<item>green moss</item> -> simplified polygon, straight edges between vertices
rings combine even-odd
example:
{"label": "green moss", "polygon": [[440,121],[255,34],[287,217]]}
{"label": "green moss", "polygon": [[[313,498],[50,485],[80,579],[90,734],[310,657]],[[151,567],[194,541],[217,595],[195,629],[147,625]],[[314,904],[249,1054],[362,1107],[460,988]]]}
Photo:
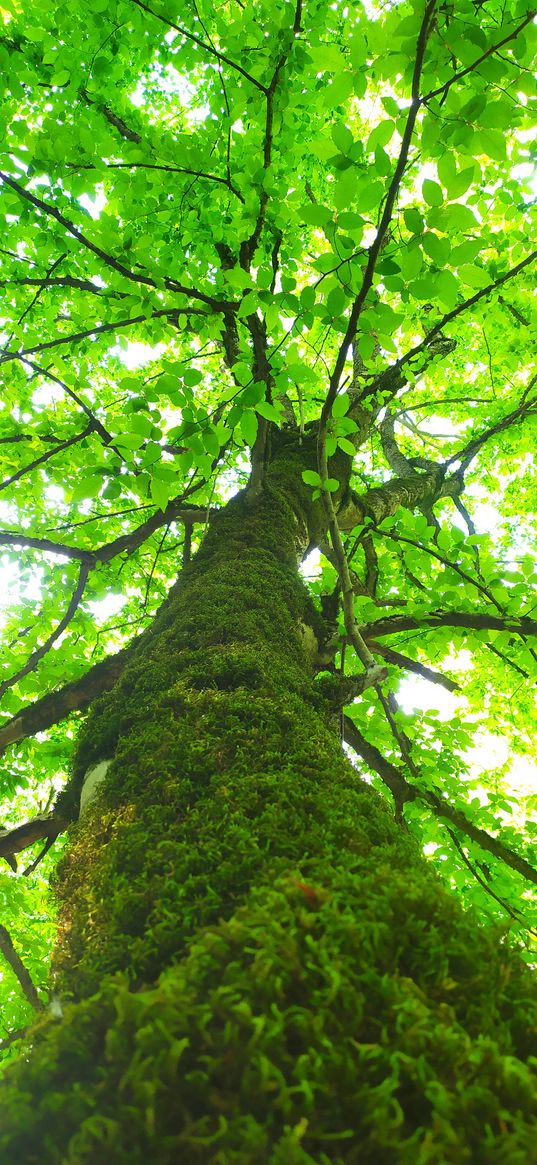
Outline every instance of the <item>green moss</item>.
{"label": "green moss", "polygon": [[7,1075],[0,1105],[0,1154],[19,1165],[245,1165],[526,1165],[534,1159],[536,1103],[529,1070],[524,1066],[535,1034],[535,986],[530,976],[473,917],[462,913],[375,793],[357,779],[331,729],[331,707],[313,677],[301,627],[312,613],[295,568],[298,521],[274,490],[254,503],[241,498],[225,511],[139,646],[114,691],[95,704],[78,747],[77,778],[95,761],[114,757],[102,787],[74,834],[57,876],[62,926],[55,964],[61,997],[74,1000],[61,1023],[42,1021],[29,1054]]}
{"label": "green moss", "polygon": [[525,972],[431,880],[425,865],[406,868],[345,853],[332,860],[314,857],[252,893],[228,921],[199,931],[182,963],[165,972],[156,986],[134,992],[118,977],[106,979],[95,997],[68,1009],[63,1024],[45,1025],[35,1038],[29,1062],[11,1072],[0,1116],[0,1146],[5,1158],[29,1165],[128,1165],[151,1161],[152,1165],[259,1165],[491,1165],[529,1165],[534,1159],[537,1104],[533,1077],[517,1056],[528,1053],[530,1016]]}

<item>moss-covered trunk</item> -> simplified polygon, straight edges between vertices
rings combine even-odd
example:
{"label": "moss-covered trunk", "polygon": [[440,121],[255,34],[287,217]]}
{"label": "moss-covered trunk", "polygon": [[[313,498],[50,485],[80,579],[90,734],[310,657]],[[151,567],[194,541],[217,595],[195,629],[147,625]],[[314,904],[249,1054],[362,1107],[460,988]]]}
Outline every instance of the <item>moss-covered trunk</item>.
{"label": "moss-covered trunk", "polygon": [[113,692],[94,704],[80,743],[77,762],[79,778],[102,761],[113,762],[76,828],[58,879],[62,926],[56,961],[57,986],[65,1008],[62,1021],[48,1019],[37,1029],[29,1055],[8,1075],[0,1105],[0,1159],[23,1165],[171,1165],[180,1162],[208,1165],[430,1165],[525,1165],[536,1158],[531,1123],[536,1107],[524,1059],[531,1041],[529,977],[444,891],[387,808],[346,762],[313,673],[312,653],[319,628],[297,572],[297,555],[318,532],[316,515],[289,458],[282,458],[262,495],[236,498],[218,518]]}

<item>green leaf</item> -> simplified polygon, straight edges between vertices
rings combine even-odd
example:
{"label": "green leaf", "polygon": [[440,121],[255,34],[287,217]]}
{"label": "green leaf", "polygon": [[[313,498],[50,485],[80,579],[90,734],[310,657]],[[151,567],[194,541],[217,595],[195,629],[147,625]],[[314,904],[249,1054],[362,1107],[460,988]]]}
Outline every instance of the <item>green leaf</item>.
{"label": "green leaf", "polygon": [[440,237],[432,232],[426,232],[421,241],[423,249],[438,266],[442,266],[448,261],[450,254],[450,244],[447,238]]}
{"label": "green leaf", "polygon": [[424,230],[424,222],[422,217],[418,210],[413,207],[405,208],[403,216],[406,226],[413,234],[421,234]]}
{"label": "green leaf", "polygon": [[321,480],[319,475],[316,471],[310,470],[303,470],[301,475],[303,480],[305,484],[313,486],[318,487],[320,486]]}
{"label": "green leaf", "polygon": [[338,286],[331,290],[327,297],[326,305],[330,313],[335,316],[339,315],[345,310],[347,303],[347,298],[343,289]]}
{"label": "green leaf", "polygon": [[432,206],[440,206],[443,202],[443,194],[441,186],[437,183],[429,179],[424,179],[422,186],[422,191],[424,199]]}
{"label": "green leaf", "polygon": [[343,154],[347,154],[352,148],[354,144],[353,135],[348,126],[341,122],[336,122],[331,129],[331,137],[338,150]]}
{"label": "green leaf", "polygon": [[309,287],[304,287],[300,293],[300,305],[302,310],[308,310],[313,307],[316,299],[316,292],[314,287],[308,286]]}
{"label": "green leaf", "polygon": [[257,416],[255,410],[246,410],[242,415],[240,421],[240,426],[241,434],[246,444],[250,446],[254,445],[257,436],[258,426]]}
{"label": "green leaf", "polygon": [[309,225],[320,227],[327,225],[332,219],[332,213],[328,207],[316,204],[307,204],[301,207],[300,212],[303,221]]}
{"label": "green leaf", "polygon": [[256,404],[256,412],[264,418],[277,424],[281,423],[281,415],[279,410],[272,404],[263,400]]}
{"label": "green leaf", "polygon": [[342,417],[347,413],[350,403],[350,399],[347,392],[343,392],[335,397],[332,407],[332,415],[335,417]]}

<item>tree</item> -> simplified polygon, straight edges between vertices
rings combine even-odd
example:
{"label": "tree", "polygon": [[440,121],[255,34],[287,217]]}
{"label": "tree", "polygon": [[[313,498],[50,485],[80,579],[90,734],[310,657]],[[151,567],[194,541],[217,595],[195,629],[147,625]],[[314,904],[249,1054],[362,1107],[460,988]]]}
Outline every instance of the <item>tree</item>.
{"label": "tree", "polygon": [[[498,732],[521,758],[532,753],[527,731],[536,623],[531,604],[531,435],[537,401],[532,335],[532,120],[537,94],[530,39],[535,13],[515,0],[351,6],[335,3],[91,0],[86,4],[5,0],[2,42],[4,142],[2,168],[2,552],[14,601],[5,616],[6,678],[2,681],[5,819],[0,854],[9,860],[0,945],[25,1000],[6,979],[11,1031],[1,1097],[0,1142],[7,1161],[77,1164],[94,1162],[331,1163],[520,1163],[534,1158],[535,1093],[528,1061],[535,1025],[532,936],[531,796],[515,806],[508,763],[480,772],[469,748]],[[53,876],[60,929],[53,957],[54,1002],[47,1008],[40,970],[52,923],[32,923],[67,830],[68,838]],[[450,717],[418,702],[433,684],[455,696]],[[15,875],[20,854],[32,845],[25,887]],[[413,710],[400,678],[414,676]],[[57,795],[72,751],[72,775]],[[31,1004],[40,1014],[24,1034]]]}

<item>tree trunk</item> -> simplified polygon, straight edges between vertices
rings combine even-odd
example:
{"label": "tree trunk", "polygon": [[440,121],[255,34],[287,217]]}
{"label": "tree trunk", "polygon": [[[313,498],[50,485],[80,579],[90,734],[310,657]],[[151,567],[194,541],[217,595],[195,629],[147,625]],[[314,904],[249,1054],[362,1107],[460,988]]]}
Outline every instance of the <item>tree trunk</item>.
{"label": "tree trunk", "polygon": [[535,1103],[524,1059],[530,1043],[530,977],[495,935],[461,912],[379,796],[360,780],[341,750],[331,705],[314,677],[315,651],[324,630],[297,573],[299,555],[322,533],[322,509],[299,479],[292,448],[274,460],[266,491],[238,496],[215,518],[198,553],[138,646],[114,690],[94,703],[80,741],[74,783],[63,802],[73,804],[89,771],[83,810],[57,877],[61,935],[55,961],[56,986],[65,1012],[61,1021],[48,1016],[35,1026],[28,1054],[7,1074],[0,1111],[1,1159],[23,1165],[174,1165],[177,1161],[205,1165],[430,1165],[517,1165],[537,1160],[531,1126]]}

